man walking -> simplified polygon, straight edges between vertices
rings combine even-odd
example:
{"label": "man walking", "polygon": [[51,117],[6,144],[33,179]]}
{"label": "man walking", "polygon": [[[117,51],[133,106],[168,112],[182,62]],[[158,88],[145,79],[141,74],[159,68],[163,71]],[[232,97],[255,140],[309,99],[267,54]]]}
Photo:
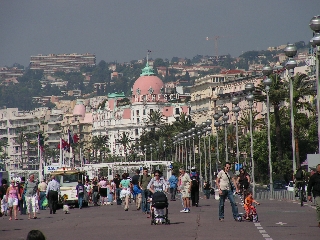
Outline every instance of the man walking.
{"label": "man walking", "polygon": [[191,188],[191,179],[189,175],[185,171],[185,169],[181,168],[179,170],[180,175],[179,180],[180,178],[179,186],[181,194],[183,201],[184,209],[179,212],[188,213],[190,212],[190,206]]}
{"label": "man walking", "polygon": [[53,176],[52,175],[51,180],[48,184],[46,194],[47,198],[49,202],[50,214],[55,214],[57,209],[58,200],[58,196],[60,192],[60,184],[55,180],[55,176]]}
{"label": "man walking", "polygon": [[82,209],[82,202],[83,204],[84,194],[85,188],[83,184],[81,179],[78,180],[78,185],[76,187],[77,192],[78,202],[79,209]]}
{"label": "man walking", "polygon": [[39,197],[38,183],[34,180],[34,176],[32,173],[29,177],[28,181],[25,184],[24,188],[26,205],[27,207],[27,211],[29,216],[28,219],[31,219],[31,210],[33,213],[33,219],[36,219],[36,202]]}
{"label": "man walking", "polygon": [[136,206],[137,210],[140,210],[141,208],[141,197],[142,199],[141,192],[142,192],[139,185],[140,174],[140,170],[138,168],[135,172],[135,174],[132,178],[131,182],[132,188],[132,192],[135,199]]}
{"label": "man walking", "polygon": [[224,221],[224,206],[226,198],[228,198],[232,207],[233,217],[237,222],[239,217],[237,205],[236,205],[233,193],[234,187],[235,186],[238,192],[238,188],[234,176],[230,171],[231,165],[229,162],[226,162],[223,170],[220,171],[217,176],[216,183],[217,188],[218,186],[219,192],[219,198],[220,196],[219,203],[219,219],[221,222]]}
{"label": "man walking", "polygon": [[[139,184],[141,190],[142,200],[142,206],[141,204],[142,211],[143,213],[148,214],[150,214],[150,203],[146,200],[148,200],[149,191],[147,188],[147,187],[149,183],[152,178],[149,174],[148,176],[148,170],[147,168],[143,168],[143,175],[140,177]],[[147,216],[150,217],[149,215]]]}
{"label": "man walking", "polygon": [[317,219],[318,223],[318,227],[320,228],[320,165],[319,163],[316,167],[316,173],[315,173],[310,177],[307,189],[308,200],[311,201],[313,201],[312,200],[311,191],[315,200],[316,206]]}
{"label": "man walking", "polygon": [[171,201],[175,201],[176,200],[175,197],[177,189],[178,178],[176,177],[174,172],[172,172],[172,174],[168,181],[169,181],[170,187]]}

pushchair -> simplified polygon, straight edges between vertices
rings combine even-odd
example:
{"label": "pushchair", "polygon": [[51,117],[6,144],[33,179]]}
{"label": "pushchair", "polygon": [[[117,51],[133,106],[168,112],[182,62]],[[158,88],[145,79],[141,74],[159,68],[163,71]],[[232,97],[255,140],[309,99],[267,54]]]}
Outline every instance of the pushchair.
{"label": "pushchair", "polygon": [[152,195],[151,214],[151,225],[164,224],[168,225],[169,223],[170,225],[170,221],[168,218],[168,201],[167,197],[164,192],[156,192]]}

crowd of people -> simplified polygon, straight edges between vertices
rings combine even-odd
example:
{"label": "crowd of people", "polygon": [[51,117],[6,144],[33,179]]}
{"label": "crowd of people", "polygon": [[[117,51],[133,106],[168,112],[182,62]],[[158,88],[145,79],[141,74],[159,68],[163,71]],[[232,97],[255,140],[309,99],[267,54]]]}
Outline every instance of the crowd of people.
{"label": "crowd of people", "polygon": [[[173,171],[170,179],[165,179],[160,170],[156,170],[151,175],[148,168],[143,168],[142,175],[138,168],[131,178],[128,173],[123,173],[121,177],[117,173],[111,181],[106,177],[101,176],[100,178],[95,177],[91,180],[87,177],[84,183],[80,179],[76,187],[79,210],[83,207],[84,200],[93,206],[114,205],[112,204],[122,205],[125,211],[129,210],[130,202],[134,201],[136,210],[141,210],[150,219],[152,195],[156,192],[163,192],[169,195],[170,201],[176,201],[176,197],[178,193],[181,197],[183,209],[179,212],[185,213],[189,213],[191,206],[199,207],[200,176],[194,167],[189,174],[183,168],[179,169],[179,177]],[[44,180],[39,183],[34,179],[34,175],[30,175],[27,181],[23,178],[18,182],[12,179],[9,184],[5,179],[2,179],[0,190],[1,215],[8,215],[10,220],[18,220],[17,214],[27,215],[29,219],[37,219],[37,213],[41,210],[49,208],[51,214],[55,214],[57,209],[58,199],[60,192],[60,186],[53,175],[47,184]],[[244,169],[240,169],[240,174],[237,176],[230,171],[231,167],[230,163],[226,162],[223,169],[217,175],[215,183],[219,193],[219,221],[224,222],[224,208],[225,200],[229,199],[232,209],[233,217],[236,221],[240,221],[241,217],[238,212],[238,207],[235,201],[234,192],[243,194],[243,204],[247,218],[254,209],[252,205],[254,203],[258,204],[253,198],[252,194],[249,190],[250,184],[250,176]],[[320,195],[320,165],[318,165],[315,173],[310,179],[307,192],[308,199],[311,200],[311,191],[316,202],[317,214],[320,228],[320,205],[319,201]],[[208,181],[204,181],[203,186],[204,198],[209,199],[211,194],[215,193]],[[66,203],[62,211],[69,213],[69,208]],[[160,210],[155,215],[163,214]]]}

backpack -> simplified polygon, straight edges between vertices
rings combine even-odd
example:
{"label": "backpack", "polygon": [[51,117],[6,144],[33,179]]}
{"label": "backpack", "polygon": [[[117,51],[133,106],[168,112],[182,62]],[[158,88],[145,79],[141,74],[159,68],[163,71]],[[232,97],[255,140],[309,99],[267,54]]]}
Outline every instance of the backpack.
{"label": "backpack", "polygon": [[192,189],[199,189],[199,183],[196,177],[197,176],[194,176],[190,179],[192,179]]}
{"label": "backpack", "polygon": [[302,180],[304,176],[302,168],[299,168],[296,172],[294,176],[295,176],[295,179],[300,180]]}

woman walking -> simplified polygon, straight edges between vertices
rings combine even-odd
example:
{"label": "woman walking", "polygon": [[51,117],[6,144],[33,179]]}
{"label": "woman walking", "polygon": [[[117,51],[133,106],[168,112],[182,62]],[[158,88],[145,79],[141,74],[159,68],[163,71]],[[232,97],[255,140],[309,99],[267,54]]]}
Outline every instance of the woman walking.
{"label": "woman walking", "polygon": [[122,188],[122,189],[120,193],[120,197],[123,201],[125,203],[124,206],[124,210],[127,211],[128,211],[129,205],[129,198],[131,194],[130,183],[130,179],[128,179],[128,175],[129,174],[125,173],[122,175],[122,179],[120,183],[119,187]]}
{"label": "woman walking", "polygon": [[17,220],[17,212],[18,200],[22,198],[21,197],[19,193],[18,188],[14,181],[15,180],[11,180],[11,183],[7,190],[6,195],[7,200],[9,209],[9,220],[12,220],[12,212],[13,210],[14,219]]}

